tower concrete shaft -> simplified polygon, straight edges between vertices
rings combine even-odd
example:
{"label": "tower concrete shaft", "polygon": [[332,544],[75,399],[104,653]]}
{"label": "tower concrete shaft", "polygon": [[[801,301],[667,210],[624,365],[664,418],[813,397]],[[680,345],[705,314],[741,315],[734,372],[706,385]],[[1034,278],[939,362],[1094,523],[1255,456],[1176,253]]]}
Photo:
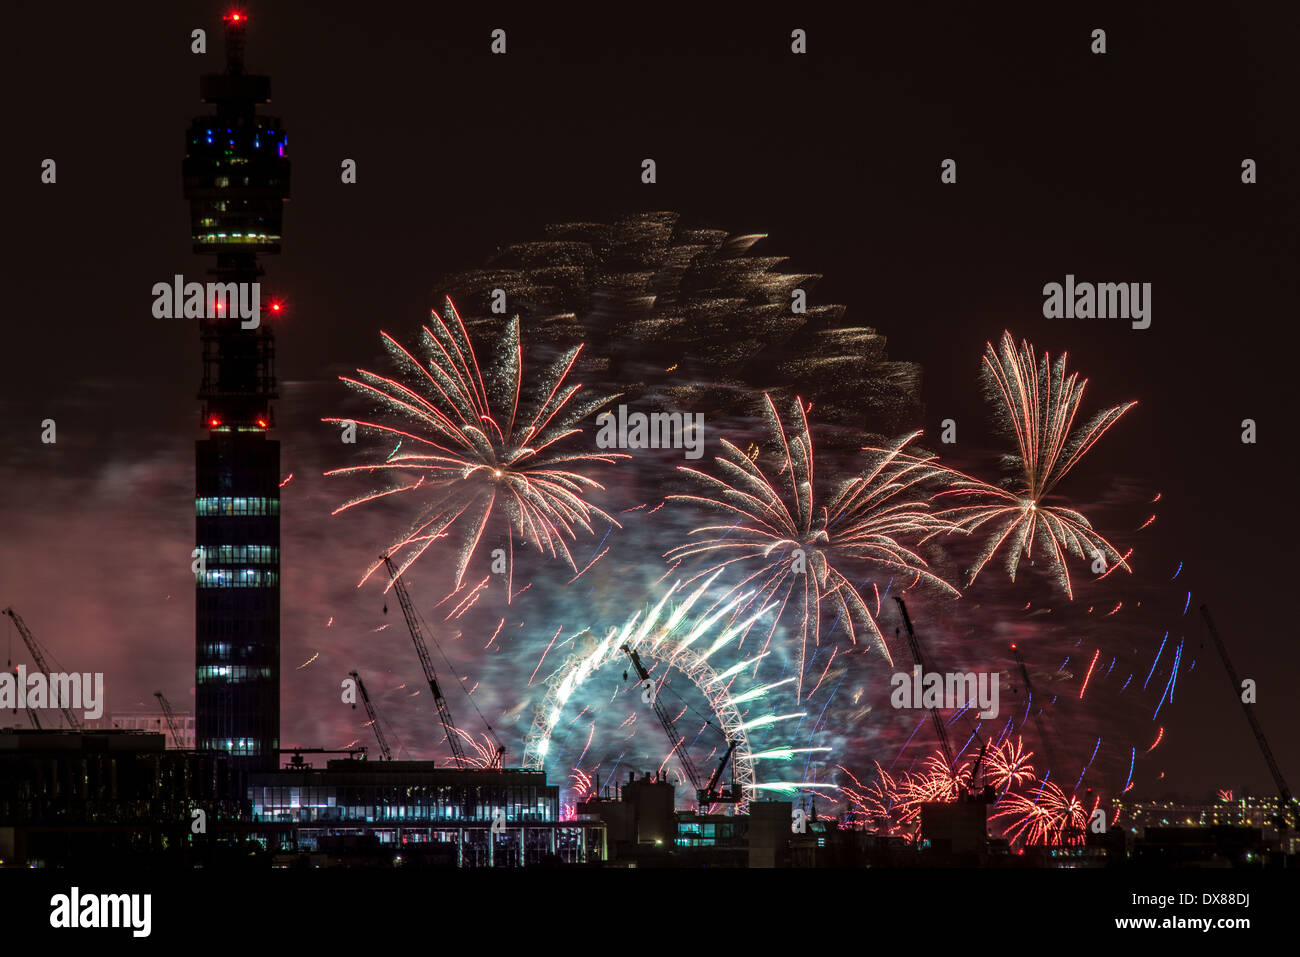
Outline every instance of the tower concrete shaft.
{"label": "tower concrete shaft", "polygon": [[[210,298],[201,326],[203,373],[199,394],[204,437],[196,442],[196,541],[201,557],[196,579],[196,746],[200,750],[226,753],[235,767],[273,770],[278,764],[280,704],[280,604],[279,443],[267,435],[274,426],[272,400],[276,398],[274,312],[261,290],[262,256],[279,253],[283,205],[290,195],[286,136],[277,119],[257,114],[257,106],[269,102],[270,78],[244,73],[246,15],[236,12],[225,16],[226,71],[201,78],[201,98],[217,109],[191,122],[183,167],[184,189],[191,211],[191,239],[195,253],[215,258],[209,274],[226,294]],[[252,317],[241,315],[231,302],[255,303]]]}

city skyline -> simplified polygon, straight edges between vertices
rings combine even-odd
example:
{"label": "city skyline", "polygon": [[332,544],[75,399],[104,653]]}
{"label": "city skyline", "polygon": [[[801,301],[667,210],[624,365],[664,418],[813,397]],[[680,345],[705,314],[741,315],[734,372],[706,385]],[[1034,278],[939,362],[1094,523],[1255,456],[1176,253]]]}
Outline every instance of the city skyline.
{"label": "city skyline", "polygon": [[[1294,446],[1283,436],[1286,356],[1265,347],[1274,326],[1229,322],[1224,306],[1266,318],[1285,308],[1286,208],[1294,209],[1294,181],[1225,99],[1205,98],[1218,126],[1250,145],[1189,152],[1183,105],[1150,132],[1120,99],[1125,86],[1150,77],[1143,62],[1112,56],[1095,91],[1076,78],[1057,77],[1066,100],[1101,95],[1145,154],[1139,169],[1115,161],[1105,149],[1048,129],[1042,142],[1007,118],[1033,116],[1039,94],[1029,92],[998,122],[996,142],[964,127],[968,153],[934,140],[951,89],[936,78],[908,91],[909,71],[887,57],[875,64],[890,147],[873,149],[869,132],[836,142],[831,107],[816,108],[808,134],[787,130],[794,153],[803,136],[822,137],[840,186],[811,186],[817,165],[804,159],[797,190],[757,150],[764,137],[745,128],[781,112],[742,101],[732,128],[702,132],[706,147],[693,152],[610,115],[616,94],[591,92],[582,109],[602,118],[611,134],[571,169],[548,154],[465,147],[524,135],[530,95],[511,86],[513,63],[496,77],[487,58],[449,45],[444,55],[481,85],[484,104],[512,91],[516,123],[453,103],[456,135],[396,132],[381,91],[410,84],[402,72],[370,87],[315,72],[305,51],[324,36],[279,45],[292,31],[270,10],[252,42],[251,63],[276,77],[276,111],[295,132],[295,200],[286,211],[286,250],[264,282],[286,306],[276,325],[284,386],[275,433],[286,445],[282,473],[286,587],[282,666],[286,743],[339,748],[369,735],[338,701],[337,685],[353,667],[370,677],[410,754],[438,757],[428,696],[402,701],[400,686],[421,684],[409,643],[375,639],[400,625],[378,591],[355,585],[389,540],[386,524],[327,515],[344,500],[322,473],[342,463],[324,419],[345,403],[335,376],[376,364],[380,328],[408,342],[457,277],[481,267],[500,247],[540,238],[550,222],[614,223],[639,214],[674,209],[682,229],[716,229],[731,237],[762,233],[753,255],[790,256],[782,271],[822,277],[809,291],[812,305],[844,304],[848,321],[884,335],[888,360],[917,364],[928,448],[936,448],[944,419],[958,421],[958,461],[968,469],[998,452],[978,385],[979,355],[1006,329],[1069,361],[1089,379],[1089,409],[1137,399],[1138,408],[1097,447],[1078,488],[1135,547],[1151,590],[1098,591],[1109,603],[1172,597],[1154,581],[1185,566],[1191,592],[1183,636],[1196,667],[1181,678],[1169,721],[1126,726],[1124,748],[1167,724],[1168,778],[1142,778],[1144,796],[1272,786],[1194,612],[1202,600],[1215,610],[1240,671],[1261,677],[1259,712],[1284,768],[1298,755],[1285,690],[1300,674],[1283,636],[1284,542],[1276,524],[1240,518],[1255,506],[1243,480],[1288,474]],[[209,23],[209,53],[175,55],[175,100],[146,112],[162,130],[136,194],[155,213],[127,264],[110,252],[84,274],[119,327],[107,340],[103,318],[71,318],[77,333],[50,364],[47,322],[13,326],[5,351],[16,356],[4,425],[14,547],[0,552],[5,597],[70,668],[107,672],[113,707],[130,707],[162,687],[176,703],[189,702],[190,468],[181,453],[195,425],[195,323],[150,318],[148,289],[177,273],[197,280],[200,260],[184,253],[175,169],[177,130],[194,114],[193,79],[217,63],[219,39]],[[551,632],[607,621],[593,614],[590,621],[549,618],[524,662],[483,664],[468,640],[454,657],[459,672],[483,683],[490,714],[520,754],[531,711],[527,678]],[[1047,318],[1041,289],[1067,276],[1153,283],[1152,325]],[[43,250],[89,190],[75,160],[61,163],[53,197],[20,195],[17,214],[37,232],[29,250]],[[1203,216],[1236,242],[1153,224],[1159,239],[1128,237],[1120,225],[1192,219],[1181,198],[1195,186]],[[689,42],[696,64],[751,63],[742,32]],[[43,294],[67,268],[31,252],[19,310],[39,314]],[[632,88],[662,125],[698,79],[682,68],[655,99],[649,86]],[[474,200],[443,184],[473,176],[521,211],[476,217]],[[795,104],[816,86],[780,65],[754,90]],[[929,55],[955,64],[983,62],[948,26]],[[1080,191],[1051,205],[1057,237],[1033,234],[1032,223],[1062,181]],[[1033,578],[980,596],[1051,605]],[[331,100],[378,106],[340,114],[363,126],[325,125],[318,110]],[[852,753],[858,771],[893,753],[904,734]],[[941,193],[939,160],[954,153],[961,164],[955,200]],[[1239,155],[1258,155],[1267,174],[1252,188],[1239,183]],[[971,250],[991,226],[1014,253],[997,257]],[[984,75],[981,95],[1016,89],[1010,67]],[[848,46],[831,46],[833,78],[858,75]],[[426,615],[441,595],[416,567],[410,572]],[[865,242],[872,205],[884,206],[891,229]],[[581,32],[546,41],[599,59]],[[1184,76],[1189,102],[1217,86],[1211,76]],[[1132,536],[1157,493],[1159,519],[1141,542]],[[874,186],[855,198],[853,168],[865,158]],[[641,153],[658,157],[660,182],[640,183]],[[961,647],[928,623],[926,638],[947,656]],[[57,445],[41,445],[39,423],[48,416],[60,424]],[[356,186],[339,183],[338,164],[356,155]],[[997,43],[1015,44],[1033,25],[1007,24]],[[1205,347],[1212,334],[1236,341],[1235,356]],[[1244,418],[1259,421],[1258,443],[1240,442]],[[512,31],[512,58],[527,50],[528,30]],[[653,34],[632,49],[647,60],[655,55]],[[1150,38],[1153,22],[1136,17],[1131,33]],[[1253,87],[1266,117],[1272,87]],[[780,63],[777,43],[752,62]],[[389,259],[378,258],[366,236],[379,235]],[[1015,183],[1023,190],[1009,209],[1000,199]],[[1035,669],[1051,675],[1058,663],[1040,656]],[[943,615],[956,634],[975,626]],[[160,19],[144,35],[180,28]],[[955,102],[970,107],[978,94],[957,92]],[[110,577],[95,553],[112,554]],[[946,221],[951,241],[929,228]]]}

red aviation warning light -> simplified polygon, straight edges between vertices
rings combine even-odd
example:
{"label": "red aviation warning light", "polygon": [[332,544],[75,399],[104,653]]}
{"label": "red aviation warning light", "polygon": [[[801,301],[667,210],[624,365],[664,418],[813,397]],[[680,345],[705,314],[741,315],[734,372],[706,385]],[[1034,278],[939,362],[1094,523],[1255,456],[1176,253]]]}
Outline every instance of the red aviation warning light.
{"label": "red aviation warning light", "polygon": [[247,17],[242,12],[236,11],[232,11],[223,17],[224,20],[234,23],[247,22]]}
{"label": "red aviation warning light", "polygon": [[283,309],[283,304],[280,300],[276,299],[271,301],[271,311],[276,314],[280,314]]}
{"label": "red aviation warning light", "polygon": [[216,428],[221,425],[221,421],[217,416],[213,416],[209,418],[209,424],[208,422],[210,428]]}

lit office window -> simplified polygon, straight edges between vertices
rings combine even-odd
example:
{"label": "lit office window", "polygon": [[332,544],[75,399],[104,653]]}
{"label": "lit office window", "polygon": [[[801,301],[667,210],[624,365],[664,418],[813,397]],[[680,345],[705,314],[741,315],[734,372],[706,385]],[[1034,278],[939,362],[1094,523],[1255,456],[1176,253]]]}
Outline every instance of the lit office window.
{"label": "lit office window", "polygon": [[277,570],[258,568],[210,568],[195,574],[196,585],[201,588],[226,588],[235,587],[244,588],[263,587],[267,588],[278,587],[279,582]]}
{"label": "lit office window", "polygon": [[274,564],[279,562],[279,550],[277,546],[259,545],[226,545],[214,546],[200,546],[203,556],[205,565],[248,564]]}
{"label": "lit office window", "polygon": [[238,517],[251,516],[279,516],[279,498],[256,497],[200,496],[195,499],[197,515],[201,517],[216,516]]}

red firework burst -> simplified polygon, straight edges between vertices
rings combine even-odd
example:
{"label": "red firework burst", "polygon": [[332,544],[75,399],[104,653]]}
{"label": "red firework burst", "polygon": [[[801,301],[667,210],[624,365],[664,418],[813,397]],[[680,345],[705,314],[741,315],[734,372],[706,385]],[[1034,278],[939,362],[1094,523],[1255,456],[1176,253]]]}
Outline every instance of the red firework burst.
{"label": "red firework burst", "polygon": [[1008,737],[1003,743],[988,750],[984,760],[984,768],[985,780],[999,793],[1033,782],[1035,778],[1035,769],[1029,760],[1034,753],[1024,751],[1022,738],[1018,735],[1014,742]]}
{"label": "red firework burst", "polygon": [[990,819],[1007,819],[1009,823],[1005,830],[1006,838],[1013,843],[1052,845],[1075,845],[1084,843],[1088,814],[1076,795],[1067,795],[1054,783],[1046,781],[1024,794],[1015,793],[1007,794],[1000,803],[1000,808]]}

